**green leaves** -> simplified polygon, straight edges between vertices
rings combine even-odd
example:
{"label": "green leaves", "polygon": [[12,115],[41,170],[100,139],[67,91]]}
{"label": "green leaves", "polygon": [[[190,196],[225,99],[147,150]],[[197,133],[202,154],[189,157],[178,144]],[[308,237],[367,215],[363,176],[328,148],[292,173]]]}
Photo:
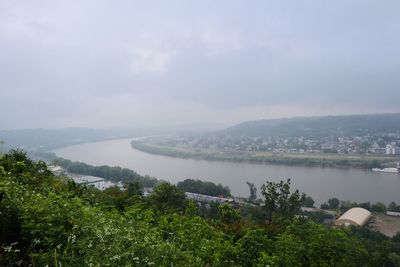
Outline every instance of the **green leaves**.
{"label": "green leaves", "polygon": [[286,181],[274,182],[268,181],[261,187],[263,195],[265,199],[265,208],[267,215],[267,220],[272,221],[273,217],[280,220],[291,220],[294,216],[300,210],[301,204],[304,198],[304,195],[300,195],[299,191],[295,190],[292,194],[290,191],[290,178]]}
{"label": "green leaves", "polygon": [[185,203],[185,193],[181,190],[167,182],[163,182],[158,185],[150,196],[150,202],[156,207],[161,210],[183,210]]}
{"label": "green leaves", "polygon": [[230,190],[228,187],[224,187],[220,184],[216,184],[212,182],[202,181],[200,180],[186,179],[183,181],[178,182],[177,187],[182,190],[186,192],[190,192],[195,193],[207,195],[216,196],[230,197],[231,195]]}
{"label": "green leaves", "polygon": [[166,183],[160,184],[154,191],[151,197],[141,197],[139,184],[131,184],[125,191],[114,187],[102,192],[92,188],[84,188],[74,184],[62,177],[56,177],[46,171],[46,164],[31,161],[22,153],[17,152],[0,158],[0,266],[23,265],[48,266],[366,266],[396,266],[399,261],[400,245],[398,236],[390,239],[366,229],[330,229],[322,225],[304,220],[300,221],[293,218],[302,198],[298,191],[290,192],[290,180],[278,183],[267,182],[263,189],[263,194],[266,198],[265,203],[272,215],[285,220],[284,224],[279,219],[268,225],[245,224],[236,209],[226,204],[211,206],[216,218],[208,221],[197,215],[198,211],[195,203],[185,201],[184,193],[173,185]]}

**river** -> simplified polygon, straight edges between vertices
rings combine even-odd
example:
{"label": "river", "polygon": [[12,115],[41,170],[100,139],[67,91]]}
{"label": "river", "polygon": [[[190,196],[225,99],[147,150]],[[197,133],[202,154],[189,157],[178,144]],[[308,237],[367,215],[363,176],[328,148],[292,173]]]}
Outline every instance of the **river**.
{"label": "river", "polygon": [[93,165],[100,165],[119,166],[132,169],[141,174],[146,174],[175,183],[188,178],[205,180],[229,186],[234,196],[249,196],[249,189],[245,181],[253,182],[258,188],[258,193],[260,197],[260,187],[267,180],[277,181],[288,178],[292,178],[292,188],[296,188],[312,197],[318,205],[332,197],[336,197],[342,200],[349,200],[359,202],[382,202],[387,204],[393,201],[400,203],[400,174],[377,173],[366,170],[313,167],[293,166],[258,164],[239,162],[221,162],[201,160],[173,158],[145,153],[131,148],[130,143],[131,139],[119,139],[113,140],[75,145],[53,151],[60,157]]}

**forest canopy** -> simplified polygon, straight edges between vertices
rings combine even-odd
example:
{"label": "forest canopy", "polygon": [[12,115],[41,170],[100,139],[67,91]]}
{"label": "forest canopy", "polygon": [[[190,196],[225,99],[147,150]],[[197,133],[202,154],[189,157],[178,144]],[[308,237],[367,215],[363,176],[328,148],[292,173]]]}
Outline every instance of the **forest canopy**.
{"label": "forest canopy", "polygon": [[[227,204],[215,205],[206,209],[208,213],[202,213],[202,207],[184,199],[183,191],[171,184],[161,183],[154,189],[154,194],[147,197],[142,196],[139,187],[134,184],[123,189],[116,187],[101,191],[94,188],[77,185],[67,177],[54,175],[43,161],[32,161],[23,151],[15,150],[0,157],[0,266],[192,266],[400,266],[400,239],[398,235],[391,239],[383,235],[365,228],[330,228],[307,219],[293,216],[298,206],[286,207],[285,201],[298,203],[298,194],[286,195],[290,183],[268,184],[264,187],[265,205],[246,207],[246,213]],[[273,213],[269,222],[264,215],[266,206],[274,208],[268,210]],[[277,193],[279,204],[269,195],[270,191]]]}

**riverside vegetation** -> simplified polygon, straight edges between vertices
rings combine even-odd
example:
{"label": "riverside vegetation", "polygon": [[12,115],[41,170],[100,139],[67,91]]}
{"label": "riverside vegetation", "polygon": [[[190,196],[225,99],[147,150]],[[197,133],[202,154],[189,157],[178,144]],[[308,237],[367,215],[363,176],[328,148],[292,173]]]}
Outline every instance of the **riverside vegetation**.
{"label": "riverside vegetation", "polygon": [[268,182],[262,187],[263,205],[250,206],[237,210],[226,204],[217,205],[204,209],[185,199],[184,192],[170,183],[161,182],[155,188],[152,195],[143,197],[141,181],[133,177],[126,181],[125,190],[115,187],[102,191],[93,188],[78,185],[68,178],[54,175],[43,161],[33,161],[21,150],[13,150],[0,157],[0,266],[7,266],[283,266],[400,266],[400,234],[390,238],[366,228],[330,228],[307,219],[296,217],[302,198],[299,192],[290,190],[290,181],[277,183]]}
{"label": "riverside vegetation", "polygon": [[218,161],[250,162],[288,165],[311,166],[336,167],[352,167],[368,169],[395,165],[400,159],[399,157],[392,157],[357,155],[350,156],[334,154],[304,154],[286,153],[278,154],[266,152],[262,153],[253,153],[249,152],[243,153],[235,153],[211,150],[191,149],[177,147],[163,146],[156,144],[154,144],[150,141],[143,140],[139,141],[132,141],[131,144],[132,148],[148,153],[173,157],[184,158],[189,158]]}
{"label": "riverside vegetation", "polygon": [[400,155],[386,155],[386,148],[396,148],[400,146],[400,114],[371,114],[367,115],[306,117],[249,121],[218,131],[203,133],[166,136],[157,136],[131,142],[132,147],[145,152],[175,157],[228,161],[247,161],[251,162],[290,165],[341,167],[372,168],[394,167],[400,160]]}

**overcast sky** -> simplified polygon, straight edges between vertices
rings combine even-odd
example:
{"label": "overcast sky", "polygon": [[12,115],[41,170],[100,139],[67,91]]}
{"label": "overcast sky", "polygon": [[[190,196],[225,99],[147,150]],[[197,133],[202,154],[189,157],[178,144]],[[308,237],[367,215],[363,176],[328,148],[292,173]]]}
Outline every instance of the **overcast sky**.
{"label": "overcast sky", "polygon": [[79,126],[88,127],[120,127],[166,125],[228,125],[247,120],[305,115],[400,112],[400,1],[396,0],[274,1],[187,1],[117,1],[84,0],[46,1],[14,1],[0,0],[0,129]]}

